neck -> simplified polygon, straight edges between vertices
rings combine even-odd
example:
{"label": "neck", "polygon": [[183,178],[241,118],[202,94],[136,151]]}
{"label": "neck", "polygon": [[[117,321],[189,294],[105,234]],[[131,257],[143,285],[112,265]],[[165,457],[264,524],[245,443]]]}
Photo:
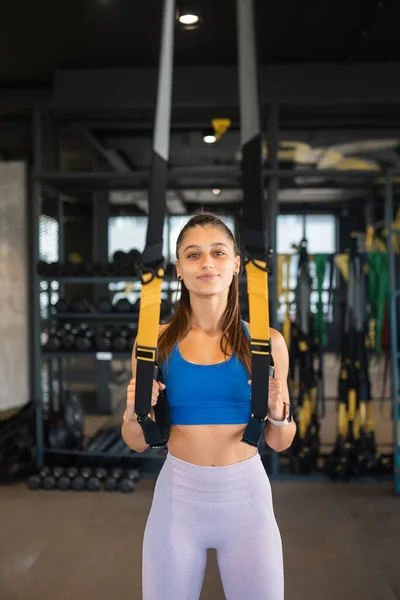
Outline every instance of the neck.
{"label": "neck", "polygon": [[191,328],[198,328],[210,335],[217,334],[222,331],[222,325],[227,304],[227,295],[223,296],[215,296],[205,297],[191,296]]}

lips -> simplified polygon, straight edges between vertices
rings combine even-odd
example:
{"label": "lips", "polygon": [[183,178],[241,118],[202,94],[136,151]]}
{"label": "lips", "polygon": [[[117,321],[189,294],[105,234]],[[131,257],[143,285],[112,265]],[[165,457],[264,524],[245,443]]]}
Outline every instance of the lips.
{"label": "lips", "polygon": [[219,276],[216,275],[204,275],[199,277],[200,280],[207,281],[215,279]]}

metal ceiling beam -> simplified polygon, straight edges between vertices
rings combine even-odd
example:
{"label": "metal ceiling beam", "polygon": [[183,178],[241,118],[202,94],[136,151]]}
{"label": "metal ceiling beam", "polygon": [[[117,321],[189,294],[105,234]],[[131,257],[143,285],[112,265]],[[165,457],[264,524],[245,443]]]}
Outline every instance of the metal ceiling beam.
{"label": "metal ceiling beam", "polygon": [[85,140],[87,140],[92,147],[98,152],[115,171],[119,173],[123,173],[127,174],[132,172],[132,167],[128,163],[121,155],[118,150],[106,148],[94,134],[89,130],[85,128],[82,128],[81,132]]}
{"label": "metal ceiling beam", "polygon": [[[113,190],[148,190],[149,172],[144,170],[134,171],[129,174],[121,174],[109,172],[71,173],[35,173],[34,179],[39,180],[51,188],[68,193],[81,192],[104,189]],[[357,189],[380,188],[376,181],[380,173],[352,172],[339,172],[318,173],[314,170],[301,171],[294,178],[293,171],[279,170],[264,170],[264,176],[280,174],[282,184],[281,189],[321,188],[350,189]],[[241,183],[240,174],[238,168],[205,167],[201,168],[192,167],[186,168],[171,168],[168,174],[168,189],[173,190],[198,189],[211,189],[217,186],[221,189],[241,189]]]}

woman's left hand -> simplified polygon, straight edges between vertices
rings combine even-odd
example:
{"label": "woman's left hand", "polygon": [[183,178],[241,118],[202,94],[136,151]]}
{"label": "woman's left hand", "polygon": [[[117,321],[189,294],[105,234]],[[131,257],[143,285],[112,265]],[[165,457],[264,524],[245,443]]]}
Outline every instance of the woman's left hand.
{"label": "woman's left hand", "polygon": [[[273,419],[280,421],[284,419],[285,410],[282,389],[282,382],[278,379],[273,378],[269,376],[269,384],[268,407],[268,416]],[[247,382],[251,385],[252,379]]]}

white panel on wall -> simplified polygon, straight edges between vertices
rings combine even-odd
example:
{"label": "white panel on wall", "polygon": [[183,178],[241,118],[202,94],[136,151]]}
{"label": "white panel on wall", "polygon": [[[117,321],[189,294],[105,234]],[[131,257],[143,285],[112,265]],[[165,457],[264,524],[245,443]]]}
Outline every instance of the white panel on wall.
{"label": "white panel on wall", "polygon": [[24,163],[14,163],[0,162],[0,341],[0,411],[24,405],[29,401],[29,325],[27,300],[28,292],[27,262],[28,258],[27,237],[26,194],[26,167]]}

